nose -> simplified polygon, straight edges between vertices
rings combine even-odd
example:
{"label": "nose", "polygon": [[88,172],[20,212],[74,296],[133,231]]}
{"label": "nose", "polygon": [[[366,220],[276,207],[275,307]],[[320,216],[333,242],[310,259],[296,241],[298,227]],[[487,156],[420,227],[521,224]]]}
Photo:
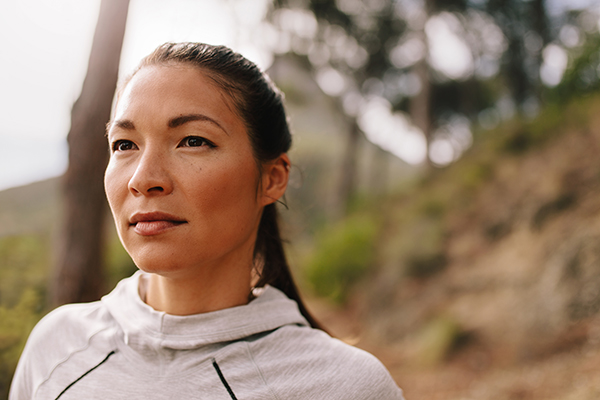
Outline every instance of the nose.
{"label": "nose", "polygon": [[173,182],[170,175],[167,161],[165,155],[157,154],[152,152],[146,151],[140,157],[134,173],[128,183],[128,190],[135,196],[150,196],[171,194],[173,188]]}

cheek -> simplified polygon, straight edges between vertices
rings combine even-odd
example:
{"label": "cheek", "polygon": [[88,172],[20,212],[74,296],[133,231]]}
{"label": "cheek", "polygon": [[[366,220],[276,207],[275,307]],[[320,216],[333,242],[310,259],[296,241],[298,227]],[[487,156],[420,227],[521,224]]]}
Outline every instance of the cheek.
{"label": "cheek", "polygon": [[247,212],[248,207],[253,208],[257,205],[257,199],[258,173],[253,165],[247,165],[247,163],[231,163],[219,168],[205,170],[195,178],[193,182],[188,181],[186,184],[194,187],[193,193],[190,193],[192,200],[201,207],[200,203],[205,207],[215,209],[228,209],[231,216]]}

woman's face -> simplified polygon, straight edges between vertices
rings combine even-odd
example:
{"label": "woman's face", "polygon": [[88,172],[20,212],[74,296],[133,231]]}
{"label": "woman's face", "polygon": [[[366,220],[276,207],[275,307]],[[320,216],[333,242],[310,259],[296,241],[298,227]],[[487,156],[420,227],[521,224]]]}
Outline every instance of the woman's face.
{"label": "woman's face", "polygon": [[237,115],[231,101],[216,84],[200,70],[190,66],[177,65],[143,67],[129,82],[119,100],[108,133],[111,156],[105,176],[105,189],[121,241],[140,269],[161,274],[175,274],[195,268],[219,267],[233,260],[247,260],[245,264],[251,264],[256,233],[263,206],[274,201],[279,195],[268,192],[273,185],[257,166],[244,123]]}

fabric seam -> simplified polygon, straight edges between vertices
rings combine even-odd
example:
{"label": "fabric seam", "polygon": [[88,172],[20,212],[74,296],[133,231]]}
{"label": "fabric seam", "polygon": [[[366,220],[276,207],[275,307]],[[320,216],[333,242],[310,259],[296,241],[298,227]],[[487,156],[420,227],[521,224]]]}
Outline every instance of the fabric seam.
{"label": "fabric seam", "polygon": [[56,363],[50,370],[47,376],[36,388],[33,394],[34,399],[40,388],[47,382],[48,382],[55,371],[59,366],[67,362],[70,358],[76,354],[86,350],[90,347],[90,343],[95,336],[104,331],[111,329],[110,325],[109,327],[105,327],[90,335],[86,342],[85,346],[82,347],[71,352],[64,358]]}
{"label": "fabric seam", "polygon": [[267,387],[272,396],[277,400],[281,400],[281,399],[274,391],[272,387],[268,383],[263,373],[261,368],[257,364],[252,351],[250,347],[250,345],[246,340],[245,342],[246,348],[251,361],[266,387]]}

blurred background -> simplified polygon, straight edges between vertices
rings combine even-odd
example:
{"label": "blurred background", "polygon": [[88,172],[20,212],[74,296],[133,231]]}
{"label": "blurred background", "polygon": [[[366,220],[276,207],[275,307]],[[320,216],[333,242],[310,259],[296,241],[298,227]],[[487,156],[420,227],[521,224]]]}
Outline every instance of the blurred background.
{"label": "blurred background", "polygon": [[167,41],[199,41],[230,46],[264,68],[284,92],[294,135],[292,178],[283,215],[290,262],[312,309],[334,335],[379,356],[409,399],[600,399],[600,98],[600,2],[592,0],[136,0],[25,0],[0,3],[0,88],[0,398],[6,397],[14,368],[32,326],[59,303],[96,300],[136,269],[117,240],[103,195],[102,176],[108,151],[103,135],[116,87],[155,46]]}

